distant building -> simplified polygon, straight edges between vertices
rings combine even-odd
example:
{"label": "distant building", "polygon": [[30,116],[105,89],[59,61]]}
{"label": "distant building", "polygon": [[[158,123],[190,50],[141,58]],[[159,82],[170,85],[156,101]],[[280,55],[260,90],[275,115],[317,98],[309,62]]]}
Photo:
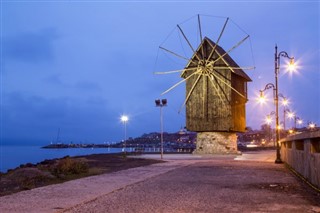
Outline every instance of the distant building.
{"label": "distant building", "polygon": [[246,143],[250,143],[261,144],[263,140],[264,142],[266,138],[266,132],[264,131],[258,130],[254,130],[252,131],[251,131],[243,133],[239,133],[237,134],[238,138],[238,142]]}

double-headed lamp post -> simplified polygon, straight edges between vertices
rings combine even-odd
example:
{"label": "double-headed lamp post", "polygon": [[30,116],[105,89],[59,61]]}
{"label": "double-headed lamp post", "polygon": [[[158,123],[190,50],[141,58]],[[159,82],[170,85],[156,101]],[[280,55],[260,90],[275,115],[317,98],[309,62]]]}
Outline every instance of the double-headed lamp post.
{"label": "double-headed lamp post", "polygon": [[126,125],[129,119],[128,116],[124,115],[122,115],[121,118],[121,120],[124,125],[124,148],[123,152],[124,150],[124,155],[126,155],[126,142],[127,134]]}
{"label": "double-headed lamp post", "polygon": [[276,125],[275,130],[276,128],[276,158],[275,163],[282,163],[280,152],[280,146],[279,141],[280,135],[279,116],[279,101],[278,82],[278,76],[280,69],[280,58],[283,57],[290,59],[290,65],[293,65],[294,63],[294,57],[289,57],[287,53],[284,51],[282,51],[278,53],[277,46],[276,44],[275,49],[275,85],[271,83],[267,84],[263,90],[260,90],[260,97],[263,97],[263,92],[268,89],[273,88],[274,96],[275,107]]}
{"label": "double-headed lamp post", "polygon": [[160,131],[161,137],[160,135],[161,139],[161,159],[163,159],[163,120],[162,111],[162,107],[167,106],[167,99],[162,99],[160,102],[160,99],[156,99],[158,100],[155,100],[156,107],[160,107],[160,127],[161,133]]}

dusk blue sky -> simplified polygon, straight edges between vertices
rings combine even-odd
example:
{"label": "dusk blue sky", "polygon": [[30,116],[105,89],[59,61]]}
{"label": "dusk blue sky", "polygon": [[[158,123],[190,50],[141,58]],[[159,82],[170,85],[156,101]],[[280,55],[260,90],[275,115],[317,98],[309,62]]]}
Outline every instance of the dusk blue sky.
{"label": "dusk blue sky", "polygon": [[[154,75],[153,71],[165,71],[178,68],[172,65],[160,62],[159,45],[166,44],[166,38],[172,39],[166,48],[175,48],[174,40],[180,42],[179,37],[169,34],[181,23],[186,31],[193,28],[197,31],[197,25],[185,21],[199,14],[208,15],[217,25],[203,25],[205,36],[216,38],[224,17],[230,17],[230,31],[225,32],[225,39],[221,44],[224,49],[230,48],[246,34],[250,34],[250,40],[242,45],[234,54],[235,60],[241,65],[256,66],[255,70],[246,71],[253,81],[248,84],[247,125],[257,130],[264,123],[264,116],[275,109],[272,101],[263,107],[255,103],[258,93],[268,83],[274,83],[274,48],[277,43],[279,51],[286,51],[290,56],[294,56],[299,67],[298,72],[292,75],[285,72],[286,59],[281,57],[281,67],[279,79],[279,91],[291,100],[290,109],[303,119],[305,126],[309,121],[320,125],[320,51],[319,18],[320,8],[319,1],[200,1],[169,2],[165,1],[58,1],[29,1],[1,0],[1,143],[37,143],[46,144],[56,139],[60,127],[60,138],[65,142],[88,142],[99,143],[123,140],[124,136],[124,127],[120,120],[122,113],[129,116],[127,127],[128,136],[137,137],[144,133],[160,131],[160,110],[155,107],[154,100],[158,98],[168,98],[168,106],[163,109],[165,131],[174,132],[185,126],[185,113],[177,113],[185,97],[184,84],[164,96],[159,96],[162,92],[180,80],[179,75]],[[265,93],[272,99],[272,90]],[[292,126],[294,122],[287,120],[287,126]],[[191,38],[198,37],[194,34],[187,34]]]}

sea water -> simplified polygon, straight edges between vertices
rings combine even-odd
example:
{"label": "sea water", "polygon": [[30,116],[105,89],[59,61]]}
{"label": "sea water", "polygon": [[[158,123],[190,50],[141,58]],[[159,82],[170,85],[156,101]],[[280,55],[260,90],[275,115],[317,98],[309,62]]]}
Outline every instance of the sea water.
{"label": "sea water", "polygon": [[76,148],[54,149],[44,149],[40,146],[34,145],[0,145],[0,171],[5,172],[9,169],[14,169],[22,164],[31,163],[38,163],[46,159],[50,159],[59,158],[66,156],[77,156],[94,154],[109,153],[118,153],[122,152],[122,148]]}

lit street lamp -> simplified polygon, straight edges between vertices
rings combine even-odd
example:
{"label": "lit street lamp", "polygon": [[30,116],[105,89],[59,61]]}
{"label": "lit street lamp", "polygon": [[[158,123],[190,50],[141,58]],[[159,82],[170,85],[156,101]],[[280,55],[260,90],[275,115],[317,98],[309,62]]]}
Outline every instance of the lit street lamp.
{"label": "lit street lamp", "polygon": [[285,107],[289,105],[289,100],[285,97],[283,95],[279,94],[279,97],[281,95],[283,99],[282,101],[282,105]]}
{"label": "lit street lamp", "polygon": [[310,122],[308,126],[310,130],[314,130],[316,126],[316,124],[312,122]]}
{"label": "lit street lamp", "polygon": [[270,115],[268,115],[265,120],[266,122],[266,124],[271,125],[272,121],[272,119]]}
{"label": "lit street lamp", "polygon": [[124,115],[122,115],[121,118],[121,120],[124,125],[124,147],[123,151],[125,156],[126,156],[126,142],[127,134],[126,125],[129,119],[128,116]]}
{"label": "lit street lamp", "polygon": [[295,114],[293,112],[286,108],[284,108],[284,131],[286,131],[286,124],[285,126],[286,119],[286,115],[287,113],[287,117],[290,119],[291,119],[295,117]]}
{"label": "lit street lamp", "polygon": [[294,119],[295,123],[294,121],[295,126],[294,127],[296,131],[297,126],[296,128],[298,122],[298,125],[301,125],[303,122],[303,120],[296,116],[294,116]]}
{"label": "lit street lamp", "polygon": [[167,99],[162,99],[160,102],[160,99],[156,99],[158,100],[155,100],[156,107],[160,107],[160,125],[161,133],[160,131],[161,137],[161,159],[163,159],[163,120],[162,111],[162,107],[167,106]]}
{"label": "lit street lamp", "polygon": [[284,118],[283,123],[283,128],[285,132],[286,130],[286,115],[287,111],[289,114],[290,110],[287,108],[286,108],[289,104],[289,103],[288,99],[281,94],[279,94],[279,98],[280,97],[282,98],[283,114]]}
{"label": "lit street lamp", "polygon": [[[278,82],[278,76],[280,69],[280,57],[284,57],[290,59],[290,64],[292,69],[292,65],[294,64],[294,59],[293,57],[289,57],[287,53],[283,51],[282,51],[278,53],[277,46],[276,44],[275,49],[275,85],[271,83],[270,83],[265,86],[264,90],[260,90],[260,97],[263,97],[263,92],[268,89],[273,88],[273,92],[275,105],[276,127],[275,126],[276,132],[276,147],[277,145],[276,152],[276,158],[275,163],[282,163],[280,152],[280,146],[279,141],[280,137],[279,118],[279,101]],[[294,71],[291,69],[290,69],[290,71]]]}
{"label": "lit street lamp", "polygon": [[[276,113],[273,111],[271,113],[267,115],[265,121],[268,126],[268,130],[269,144],[271,140],[271,136],[273,138],[271,134],[271,129],[272,117],[270,117]],[[274,139],[272,139],[274,143],[274,147],[275,146],[275,142]]]}

